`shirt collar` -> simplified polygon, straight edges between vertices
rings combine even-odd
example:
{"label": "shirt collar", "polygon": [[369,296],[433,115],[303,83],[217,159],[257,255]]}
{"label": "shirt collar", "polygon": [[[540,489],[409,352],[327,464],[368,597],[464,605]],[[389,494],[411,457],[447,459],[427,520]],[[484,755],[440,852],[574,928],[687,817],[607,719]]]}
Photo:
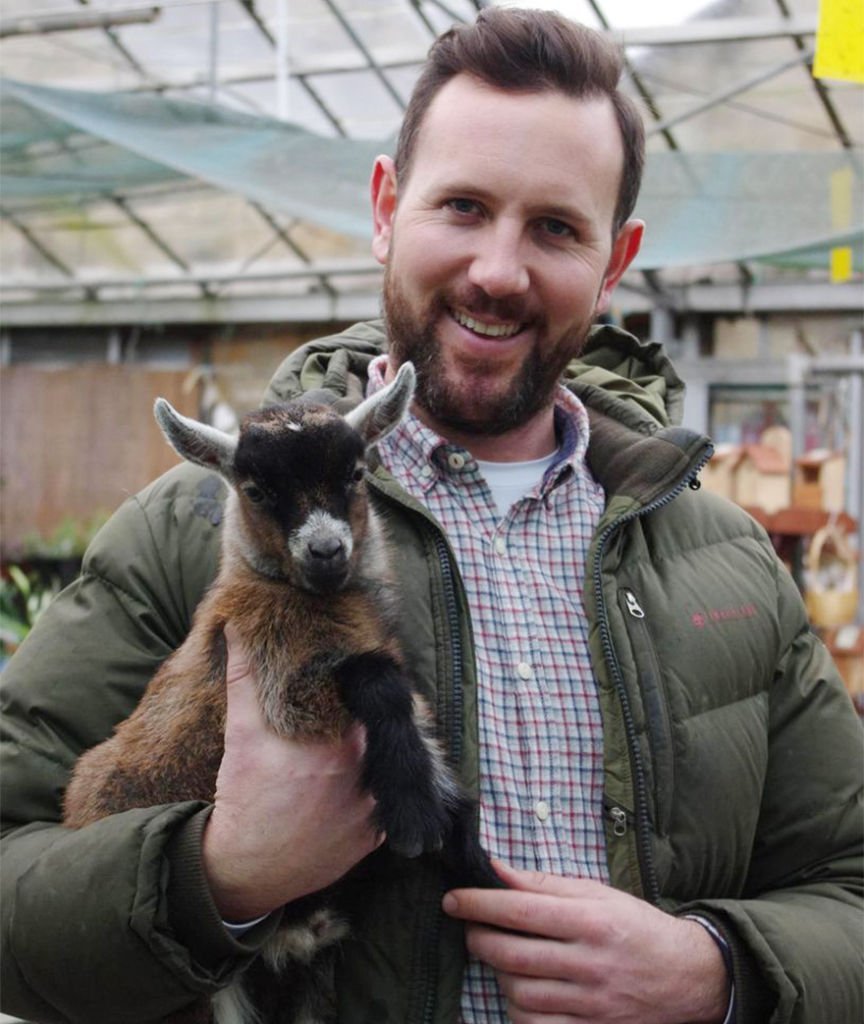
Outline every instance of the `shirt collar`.
{"label": "shirt collar", "polygon": [[[379,453],[385,466],[392,471],[397,464],[425,494],[442,475],[464,472],[475,460],[462,446],[449,442],[423,423],[409,410],[400,425],[379,443]],[[557,457],[545,474],[539,493],[545,494],[570,472],[584,472],[590,430],[588,414],[583,403],[564,386],[559,384],[555,397],[554,420],[555,432],[559,447]],[[367,394],[371,395],[384,386],[388,356],[384,354],[373,359],[369,366]]]}

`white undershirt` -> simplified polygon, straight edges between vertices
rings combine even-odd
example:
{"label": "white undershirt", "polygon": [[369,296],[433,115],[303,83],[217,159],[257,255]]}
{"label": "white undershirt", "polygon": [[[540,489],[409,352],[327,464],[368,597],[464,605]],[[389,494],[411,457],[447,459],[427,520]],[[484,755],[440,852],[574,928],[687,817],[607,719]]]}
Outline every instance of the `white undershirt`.
{"label": "white undershirt", "polygon": [[512,505],[534,489],[542,480],[548,468],[554,463],[559,453],[557,449],[548,455],[539,459],[516,462],[493,462],[476,459],[477,465],[489,487],[500,516],[505,516]]}

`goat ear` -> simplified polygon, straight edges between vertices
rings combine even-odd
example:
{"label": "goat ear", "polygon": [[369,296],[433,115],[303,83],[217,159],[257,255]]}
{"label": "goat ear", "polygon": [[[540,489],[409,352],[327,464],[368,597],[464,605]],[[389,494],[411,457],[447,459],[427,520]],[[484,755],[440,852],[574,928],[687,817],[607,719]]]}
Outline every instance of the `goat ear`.
{"label": "goat ear", "polygon": [[215,428],[184,416],[177,412],[168,401],[157,397],[154,407],[155,418],[170,444],[182,458],[193,463],[218,472],[232,482],[234,474],[233,466],[237,443],[235,438]]}
{"label": "goat ear", "polygon": [[416,380],[416,374],[412,363],[408,362],[401,365],[394,380],[359,405],[345,416],[347,423],[361,434],[368,446],[374,444],[395,428],[401,422],[413,397]]}

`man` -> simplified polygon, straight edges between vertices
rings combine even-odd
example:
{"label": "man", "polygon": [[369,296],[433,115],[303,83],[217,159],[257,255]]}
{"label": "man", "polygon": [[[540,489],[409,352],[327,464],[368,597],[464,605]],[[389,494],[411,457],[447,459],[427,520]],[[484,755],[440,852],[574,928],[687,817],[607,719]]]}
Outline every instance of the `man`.
{"label": "man", "polygon": [[860,727],[826,653],[810,633],[798,595],[759,528],[735,508],[687,488],[710,454],[709,442],[669,423],[680,404],[680,383],[661,352],[611,328],[591,330],[641,243],[642,225],[631,219],[643,157],[638,118],[617,89],[621,61],[602,39],[551,14],[488,10],[436,45],[409,107],[395,160],[380,157],[373,172],[374,254],[385,267],[386,355],[381,325],[362,325],[291,354],[272,381],[269,401],[322,387],[346,402],[381,384],[409,357],[421,372],[414,414],[380,446],[370,486],[398,546],[407,655],[466,785],[480,796],[480,831],[509,890],[443,892],[436,858],[398,859],[375,833],[357,772],[364,736],[352,730],[336,745],[290,745],[263,729],[247,664],[229,629],[225,750],[214,805],[183,804],[119,814],[74,834],[57,827],[62,789],[74,759],[130,712],[154,668],[181,640],[214,567],[222,496],[208,475],[185,466],[169,474],[120,510],[88,553],[82,579],[52,607],[5,673],[7,747],[3,927],[5,1008],[37,1020],[152,1021],[223,985],[253,958],[287,902],[337,883],[354,925],[337,969],[342,1021],[695,1022],[854,1024],[864,1009],[860,968]]}

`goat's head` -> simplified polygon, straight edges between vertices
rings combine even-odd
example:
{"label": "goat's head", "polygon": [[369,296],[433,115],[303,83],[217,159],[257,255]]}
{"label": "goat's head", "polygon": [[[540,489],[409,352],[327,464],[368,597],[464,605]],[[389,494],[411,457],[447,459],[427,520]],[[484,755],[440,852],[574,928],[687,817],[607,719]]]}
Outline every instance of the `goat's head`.
{"label": "goat's head", "polygon": [[220,473],[232,487],[234,505],[227,540],[252,568],[269,577],[284,579],[313,592],[326,593],[344,588],[362,560],[371,520],[364,480],[366,451],[400,423],[413,396],[415,380],[413,365],[405,363],[393,381],[343,417],[327,406],[296,402],[268,407],[244,417],[238,438],[179,414],[165,399],[157,399],[154,410],[157,421],[171,444],[184,459]]}

